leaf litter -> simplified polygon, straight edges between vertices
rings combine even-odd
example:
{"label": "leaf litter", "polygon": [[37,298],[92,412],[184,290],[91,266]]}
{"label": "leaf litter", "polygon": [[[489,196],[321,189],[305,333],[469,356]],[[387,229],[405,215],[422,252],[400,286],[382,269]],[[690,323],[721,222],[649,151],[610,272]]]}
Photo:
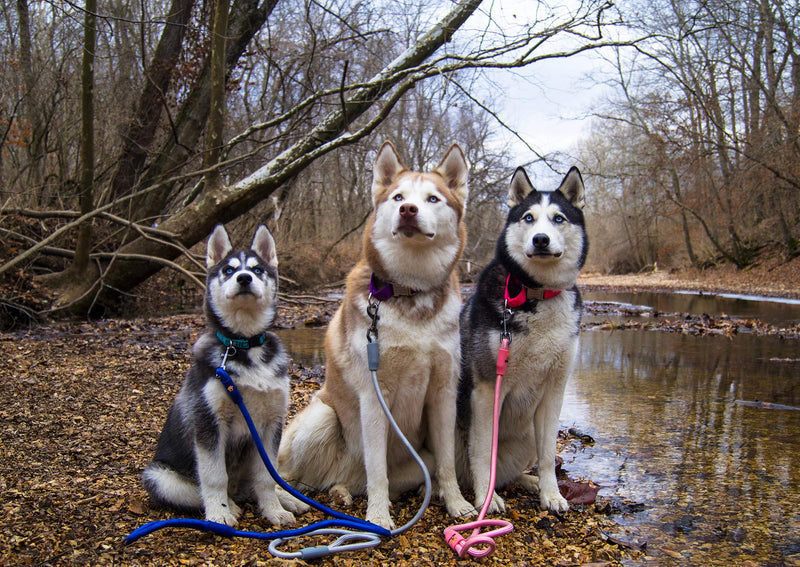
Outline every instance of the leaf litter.
{"label": "leaf litter", "polygon": [[[147,565],[155,563],[181,565],[306,565],[301,561],[285,561],[271,558],[266,543],[251,539],[225,538],[188,530],[165,529],[125,547],[123,538],[146,522],[182,516],[173,511],[152,506],[140,482],[141,471],[152,456],[161,426],[190,362],[190,346],[203,328],[202,316],[194,314],[89,323],[64,323],[13,334],[0,334],[0,356],[6,369],[0,388],[5,402],[0,411],[0,452],[0,490],[4,520],[0,528],[0,564],[31,565]],[[608,515],[614,509],[602,496],[595,501],[598,487],[589,481],[569,479],[561,470],[560,489],[575,502],[563,516],[540,510],[537,497],[513,485],[503,492],[515,531],[499,540],[492,564],[580,566],[584,565],[620,565],[621,559],[642,553],[607,534],[625,532]],[[343,566],[388,562],[394,565],[478,565],[486,562],[458,559],[442,538],[443,529],[454,522],[438,504],[433,504],[414,528],[370,551],[343,554],[316,561],[315,565]],[[324,379],[324,367],[293,364],[291,415],[304,405]],[[247,504],[238,528],[265,532],[273,529],[252,504]],[[413,516],[422,499],[418,494],[407,494],[393,504],[393,514],[400,522]],[[291,308],[278,324],[289,327],[330,318],[326,310],[311,317]],[[348,512],[364,517],[366,498],[358,498]],[[560,446],[584,442],[564,432],[559,439]],[[299,518],[301,526],[324,517],[314,511]],[[303,546],[326,543],[305,540]],[[318,497],[328,504],[326,494]]]}
{"label": "leaf litter", "polygon": [[[31,565],[148,565],[152,563],[182,565],[306,565],[301,561],[285,561],[271,558],[263,541],[224,538],[188,530],[164,530],[125,548],[123,538],[145,522],[178,517],[175,512],[152,507],[140,482],[141,470],[151,457],[166,413],[189,365],[190,347],[205,324],[197,313],[159,317],[33,326],[15,333],[0,334],[0,355],[7,371],[0,385],[5,403],[0,410],[0,492],[5,521],[0,528],[0,564]],[[647,542],[611,518],[643,511],[641,504],[596,495],[600,487],[586,479],[572,480],[561,470],[560,489],[574,503],[564,516],[540,510],[536,497],[513,485],[503,492],[516,531],[501,538],[489,562],[502,565],[613,566],[650,559],[645,556]],[[418,524],[404,535],[387,540],[374,550],[325,558],[314,565],[348,566],[388,561],[396,565],[479,565],[487,561],[458,560],[442,538],[443,528],[454,523],[438,505],[432,505]],[[779,328],[757,321],[679,314],[623,313],[601,305],[586,305],[590,314],[623,315],[640,319],[586,324],[584,330],[620,330],[635,328],[728,337],[741,332],[797,339],[800,327]],[[282,302],[278,324],[282,329],[326,326],[338,301],[321,299]],[[324,366],[292,365],[292,400],[289,417],[305,405],[324,380]],[[238,526],[246,530],[269,531],[273,528],[248,504]],[[406,494],[394,503],[393,513],[397,519],[411,518],[422,498]],[[560,432],[559,450],[595,441],[578,430]],[[364,516],[366,501],[359,497],[349,512]],[[301,525],[323,518],[315,512],[300,517]],[[673,549],[658,547],[666,556],[681,555]],[[303,545],[325,544],[304,540]]]}

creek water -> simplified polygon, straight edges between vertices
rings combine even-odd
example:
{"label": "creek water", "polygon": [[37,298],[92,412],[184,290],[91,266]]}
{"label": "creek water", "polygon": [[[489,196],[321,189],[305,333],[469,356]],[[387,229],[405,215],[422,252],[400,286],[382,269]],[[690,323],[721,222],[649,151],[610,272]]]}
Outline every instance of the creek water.
{"label": "creek water", "polygon": [[763,409],[739,404],[736,400],[761,401],[800,407],[800,344],[775,338],[742,335],[729,339],[716,336],[693,336],[652,331],[594,332],[583,333],[579,370],[569,385],[561,415],[562,426],[574,426],[595,438],[596,444],[561,452],[565,468],[572,475],[587,478],[605,487],[599,494],[635,503],[633,507],[621,506],[618,520],[630,536],[648,541],[646,558],[633,564],[742,565],[748,560],[757,565],[800,565],[800,411]]}
{"label": "creek water", "polygon": [[[625,563],[631,565],[800,565],[800,410],[756,408],[739,402],[765,402],[800,408],[800,342],[752,335],[702,336],[641,330],[614,331],[590,331],[582,333],[579,368],[569,383],[560,420],[563,428],[574,427],[596,439],[594,445],[570,444],[560,453],[570,477],[589,479],[603,487],[598,495],[608,499],[621,533],[615,536],[646,543],[644,556]],[[661,310],[761,318],[776,323],[800,320],[800,304],[733,298],[689,298],[671,294],[590,294],[586,294],[588,301],[611,301]],[[280,332],[295,360],[307,366],[324,364],[323,329],[302,329]]]}
{"label": "creek water", "polygon": [[766,297],[735,294],[718,294],[678,292],[674,293],[644,292],[628,293],[594,291],[582,292],[584,300],[588,302],[609,302],[637,308],[645,312],[703,314],[744,318],[757,318],[766,323],[779,325],[786,324],[795,324],[800,322],[800,299],[779,299]]}

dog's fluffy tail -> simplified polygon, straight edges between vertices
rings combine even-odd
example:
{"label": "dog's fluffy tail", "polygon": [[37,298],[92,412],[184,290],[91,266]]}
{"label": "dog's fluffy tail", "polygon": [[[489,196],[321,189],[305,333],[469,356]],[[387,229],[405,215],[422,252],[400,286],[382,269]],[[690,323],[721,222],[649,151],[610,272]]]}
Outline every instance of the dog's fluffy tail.
{"label": "dog's fluffy tail", "polygon": [[203,510],[203,503],[199,486],[190,479],[178,473],[164,464],[153,461],[143,471],[143,483],[152,500],[158,504],[189,511]]}

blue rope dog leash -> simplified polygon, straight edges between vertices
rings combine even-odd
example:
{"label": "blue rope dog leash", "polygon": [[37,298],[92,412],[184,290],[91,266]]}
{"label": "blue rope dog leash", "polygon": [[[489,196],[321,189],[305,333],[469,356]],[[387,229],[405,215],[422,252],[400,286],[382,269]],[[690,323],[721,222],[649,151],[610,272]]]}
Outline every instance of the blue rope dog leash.
{"label": "blue rope dog leash", "polygon": [[[368,365],[378,400],[390,424],[422,470],[425,483],[425,497],[417,513],[408,523],[392,531],[372,523],[332,509],[299,492],[281,478],[270,459],[238,389],[225,368],[229,353],[237,348],[228,344],[221,364],[215,372],[232,401],[236,404],[246,422],[259,454],[269,473],[278,485],[299,500],[334,518],[318,522],[302,528],[265,533],[239,530],[221,523],[198,519],[178,518],[151,522],[140,527],[127,536],[124,543],[129,544],[148,534],[168,527],[187,528],[210,532],[227,537],[243,537],[270,541],[269,552],[275,556],[286,559],[293,558],[308,560],[319,558],[334,553],[367,549],[379,545],[382,537],[392,536],[406,531],[420,519],[429,504],[431,492],[431,479],[427,467],[401,431],[393,417],[381,393],[377,378],[378,360],[377,325],[379,300],[371,303],[367,311],[372,320],[367,343]],[[303,548],[296,552],[285,552],[278,549],[279,545],[298,536],[336,535],[341,536],[328,545]]]}
{"label": "blue rope dog leash", "polygon": [[[276,483],[295,497],[315,508],[331,516],[336,519],[322,521],[302,528],[265,533],[238,530],[224,524],[205,520],[180,518],[151,522],[142,526],[127,536],[124,543],[129,544],[146,535],[158,530],[170,527],[190,528],[210,532],[227,537],[244,537],[265,540],[286,540],[306,535],[322,535],[326,534],[349,535],[343,542],[341,538],[328,546],[321,546],[305,548],[289,555],[303,560],[316,558],[335,552],[372,547],[380,543],[380,536],[388,536],[392,533],[385,528],[334,510],[310,498],[294,489],[279,476],[267,454],[256,428],[246,407],[241,394],[225,368],[224,364],[216,369],[216,374],[231,399],[241,411],[262,460]],[[342,544],[353,539],[361,539],[358,543]],[[356,533],[341,528],[360,530]],[[270,545],[270,552],[274,551]]]}

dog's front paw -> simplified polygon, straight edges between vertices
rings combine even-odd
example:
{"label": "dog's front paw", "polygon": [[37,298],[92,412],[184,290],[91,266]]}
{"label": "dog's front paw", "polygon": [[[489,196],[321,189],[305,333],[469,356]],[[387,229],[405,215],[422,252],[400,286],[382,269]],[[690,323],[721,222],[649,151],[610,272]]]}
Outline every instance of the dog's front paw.
{"label": "dog's front paw", "polygon": [[275,526],[294,526],[296,523],[296,519],[292,512],[283,509],[280,505],[277,505],[267,509],[261,509],[262,515]]}
{"label": "dog's front paw", "polygon": [[337,506],[346,507],[350,507],[353,503],[353,498],[347,486],[340,484],[332,486],[329,490],[329,495],[331,499]]}
{"label": "dog's front paw", "polygon": [[446,506],[448,514],[453,517],[469,517],[476,516],[478,512],[471,504],[462,497],[461,497],[454,502],[446,502]]}
{"label": "dog's front paw", "polygon": [[295,514],[303,514],[310,510],[310,506],[301,501],[280,487],[276,487],[276,491],[279,501],[283,508],[290,511]]}
{"label": "dog's front paw", "polygon": [[544,509],[559,513],[563,513],[567,512],[569,505],[557,489],[554,491],[541,491],[539,495],[541,509]]}
{"label": "dog's front paw", "polygon": [[529,474],[522,474],[516,481],[527,491],[531,493],[538,494],[539,492],[539,477],[535,475]]}
{"label": "dog's front paw", "polygon": [[388,509],[378,511],[368,505],[366,517],[367,521],[382,527],[390,531],[395,529],[395,525],[392,519]]}
{"label": "dog's front paw", "polygon": [[[506,510],[504,499],[495,492],[493,492],[492,498],[491,502],[487,511],[488,514],[495,514],[502,513]],[[476,499],[475,506],[476,509],[481,509],[484,504],[485,494],[482,498]]]}
{"label": "dog's front paw", "polygon": [[241,513],[240,507],[232,500],[228,499],[227,503],[214,506],[206,506],[205,515],[207,521],[224,524],[231,527],[235,526]]}

